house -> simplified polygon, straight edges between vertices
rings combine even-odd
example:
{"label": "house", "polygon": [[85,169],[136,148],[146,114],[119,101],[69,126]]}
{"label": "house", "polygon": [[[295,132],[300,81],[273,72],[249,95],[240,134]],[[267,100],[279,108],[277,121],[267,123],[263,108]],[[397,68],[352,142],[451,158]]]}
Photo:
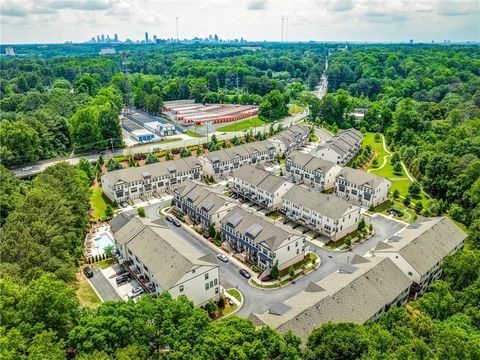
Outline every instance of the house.
{"label": "house", "polygon": [[183,294],[196,305],[202,305],[211,300],[218,300],[220,289],[220,281],[219,266],[213,254],[205,255],[183,238],[166,226],[164,218],[153,222],[149,220],[134,217],[113,233],[116,249],[119,254],[119,262],[127,266],[133,276],[145,290],[155,296],[166,290],[175,298]]}
{"label": "house", "polygon": [[416,221],[392,236],[384,242],[379,242],[373,251],[376,256],[389,257],[413,282],[412,293],[415,297],[425,292],[430,284],[442,275],[441,263],[445,257],[456,252],[464,246],[467,235],[449,219],[444,217],[437,217],[433,218],[424,218]]}
{"label": "house", "polygon": [[309,141],[310,133],[310,129],[307,125],[300,123],[301,124],[296,124],[286,128],[278,133],[269,138],[269,141],[275,146],[277,155],[283,155],[287,156],[294,150],[299,148],[305,145]]}
{"label": "house", "polygon": [[229,201],[224,197],[212,191],[201,185],[188,180],[177,187],[174,191],[175,210],[181,214],[188,215],[193,222],[197,224],[201,224],[207,228],[212,224],[215,226],[220,227],[220,220],[230,212],[237,204]]}
{"label": "house", "polygon": [[257,326],[268,326],[283,333],[291,331],[305,341],[313,330],[328,322],[349,322],[360,324],[376,319],[384,312],[394,306],[402,306],[407,302],[411,282],[399,268],[389,258],[373,257],[367,258],[355,255],[350,263],[341,267],[338,271],[328,276],[318,283],[310,282],[303,291],[283,302],[273,304],[267,312],[261,314],[251,313],[250,320]]}
{"label": "house", "polygon": [[351,128],[352,129],[342,130],[335,136],[333,138],[318,146],[315,151],[315,156],[328,161],[344,166],[361,150],[362,146],[363,136],[361,132],[355,129]]}
{"label": "house", "polygon": [[232,185],[231,190],[236,193],[249,200],[269,210],[279,209],[282,205],[282,197],[293,185],[284,178],[274,175],[269,172],[257,167],[250,165],[246,165],[233,171],[232,176]]}
{"label": "house", "polygon": [[335,186],[335,176],[341,171],[342,167],[332,162],[318,158],[318,157],[298,151],[294,151],[286,160],[285,167],[286,171],[286,175],[296,183],[301,183],[309,185],[321,191],[325,189],[329,189]]}
{"label": "house", "polygon": [[267,140],[244,144],[230,148],[213,151],[199,157],[199,160],[202,165],[204,174],[217,177],[230,175],[233,170],[238,168],[247,164],[263,164],[267,162],[273,162],[275,159],[275,147]]}
{"label": "house", "polygon": [[122,201],[136,198],[143,196],[157,195],[171,189],[186,180],[201,180],[202,168],[200,163],[195,156],[181,159],[154,163],[140,167],[132,167],[108,172],[101,177],[102,189],[105,195],[112,201]]}
{"label": "house", "polygon": [[234,252],[244,254],[247,260],[251,261],[260,268],[266,270],[270,269],[276,263],[280,271],[302,260],[307,250],[305,240],[305,236],[293,234],[285,229],[280,223],[276,223],[265,217],[238,207],[237,207],[221,220],[221,233],[223,238],[228,241],[230,246]]}
{"label": "house", "polygon": [[326,237],[332,241],[338,240],[357,229],[361,218],[360,208],[330,194],[325,194],[294,184],[282,198],[282,210],[288,218],[295,222],[310,228]]}
{"label": "house", "polygon": [[388,200],[388,196],[391,186],[391,181],[382,177],[356,169],[345,167],[337,174],[335,181],[335,193],[338,197],[368,208],[372,206],[376,206]]}

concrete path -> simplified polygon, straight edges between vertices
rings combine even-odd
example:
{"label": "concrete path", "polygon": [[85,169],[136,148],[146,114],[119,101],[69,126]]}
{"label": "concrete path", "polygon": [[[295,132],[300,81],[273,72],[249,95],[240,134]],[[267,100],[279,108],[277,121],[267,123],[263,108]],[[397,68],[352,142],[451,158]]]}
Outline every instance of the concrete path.
{"label": "concrete path", "polygon": [[114,300],[112,301],[122,300],[107,278],[104,275],[100,269],[93,269],[94,276],[88,279],[88,280],[102,301],[107,301]]}

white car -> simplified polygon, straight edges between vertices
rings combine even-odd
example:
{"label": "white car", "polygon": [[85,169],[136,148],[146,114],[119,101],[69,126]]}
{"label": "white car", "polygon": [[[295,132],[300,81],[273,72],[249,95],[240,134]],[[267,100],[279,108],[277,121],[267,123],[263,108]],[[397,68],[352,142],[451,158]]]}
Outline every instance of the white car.
{"label": "white car", "polygon": [[228,262],[228,257],[226,255],[222,254],[218,254],[217,257],[217,258],[223,262],[226,262],[224,263]]}
{"label": "white car", "polygon": [[32,167],[30,166],[28,166],[21,169],[23,171],[27,171],[32,170]]}
{"label": "white car", "polygon": [[133,289],[128,293],[128,298],[131,299],[132,299],[138,296],[144,292],[144,291],[142,287],[137,287]]}

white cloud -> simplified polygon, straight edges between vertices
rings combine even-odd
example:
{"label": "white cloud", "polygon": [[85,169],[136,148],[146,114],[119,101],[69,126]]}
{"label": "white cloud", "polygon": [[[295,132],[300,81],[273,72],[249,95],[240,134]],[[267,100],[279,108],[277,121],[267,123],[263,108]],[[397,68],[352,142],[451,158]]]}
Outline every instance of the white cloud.
{"label": "white cloud", "polygon": [[269,0],[249,0],[247,4],[247,9],[250,10],[263,10],[266,8],[268,1]]}

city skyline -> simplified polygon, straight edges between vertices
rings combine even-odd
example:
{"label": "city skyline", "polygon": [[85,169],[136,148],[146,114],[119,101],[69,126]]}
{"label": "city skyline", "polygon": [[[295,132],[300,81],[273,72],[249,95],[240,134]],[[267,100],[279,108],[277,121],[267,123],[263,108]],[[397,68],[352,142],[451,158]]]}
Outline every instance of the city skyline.
{"label": "city skyline", "polygon": [[[420,3],[409,0],[380,2],[376,0],[317,0],[293,2],[266,0],[235,1],[201,0],[187,2],[120,0],[86,0],[73,3],[65,1],[44,1],[40,3],[28,0],[23,2],[1,0],[1,40],[2,44],[85,42],[98,34],[118,34],[118,38],[124,40],[128,38],[134,41],[144,39],[147,31],[151,41],[154,34],[160,39],[177,39],[176,20],[180,39],[207,38],[211,34],[216,34],[223,39],[236,39],[245,38],[251,41],[297,41],[408,42],[411,38],[417,42],[442,42],[447,39],[453,42],[480,41],[480,27],[479,23],[480,3],[474,0],[448,1],[429,0]],[[288,38],[286,26],[282,18],[288,19]]]}

